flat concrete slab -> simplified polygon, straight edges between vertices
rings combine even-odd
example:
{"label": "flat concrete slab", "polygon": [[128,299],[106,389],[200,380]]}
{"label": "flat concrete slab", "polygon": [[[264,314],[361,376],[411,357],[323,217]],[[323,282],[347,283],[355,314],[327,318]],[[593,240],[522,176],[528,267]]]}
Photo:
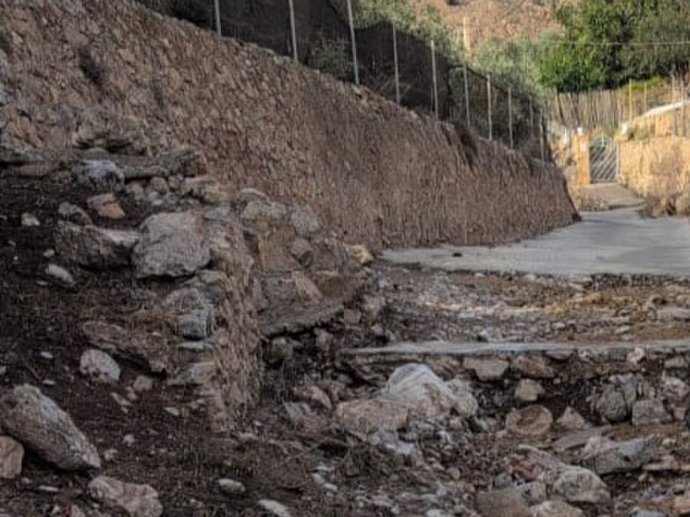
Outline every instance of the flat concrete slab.
{"label": "flat concrete slab", "polygon": [[447,246],[430,249],[389,250],[383,253],[384,260],[400,264],[414,264],[451,271],[521,272],[574,278],[595,274],[655,275],[690,278],[690,221],[686,218],[664,218],[658,219],[642,218],[635,209],[622,209],[608,212],[584,213],[582,222],[560,229],[538,238],[511,245],[495,247],[459,247]]}
{"label": "flat concrete slab", "polygon": [[416,355],[465,357],[472,356],[509,356],[519,354],[542,353],[561,353],[596,354],[605,351],[609,353],[617,352],[624,354],[641,347],[646,352],[654,352],[665,354],[690,353],[690,340],[663,340],[661,341],[613,342],[598,344],[591,344],[560,342],[517,343],[506,342],[498,343],[435,341],[413,342],[402,342],[380,347],[374,347],[351,349],[342,352],[347,355],[364,356],[397,356]]}

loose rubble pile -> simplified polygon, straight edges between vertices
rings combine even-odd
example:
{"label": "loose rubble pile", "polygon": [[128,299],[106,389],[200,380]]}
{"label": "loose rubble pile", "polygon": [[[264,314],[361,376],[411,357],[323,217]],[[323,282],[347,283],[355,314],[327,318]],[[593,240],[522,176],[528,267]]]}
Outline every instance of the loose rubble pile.
{"label": "loose rubble pile", "polygon": [[[83,130],[74,149],[43,151],[4,146],[0,154],[0,467],[0,516],[34,515],[103,517],[214,516],[515,516],[670,517],[690,515],[690,434],[687,427],[690,347],[679,342],[653,347],[640,346],[652,337],[687,338],[690,286],[671,279],[595,278],[563,280],[534,277],[450,274],[380,265],[363,246],[346,246],[309,208],[280,203],[251,188],[232,193],[206,174],[204,158],[187,148],[166,151],[137,148],[127,136]],[[482,345],[470,353],[426,353],[423,347],[440,338]],[[420,342],[415,352],[387,353],[385,345],[401,341]],[[523,349],[496,345],[522,343]]]}

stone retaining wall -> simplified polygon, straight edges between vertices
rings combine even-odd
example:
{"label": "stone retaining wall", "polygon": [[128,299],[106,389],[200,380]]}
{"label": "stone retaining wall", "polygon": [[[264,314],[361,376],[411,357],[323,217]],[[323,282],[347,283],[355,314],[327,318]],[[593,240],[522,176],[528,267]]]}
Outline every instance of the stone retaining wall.
{"label": "stone retaining wall", "polygon": [[527,161],[524,157],[424,116],[405,110],[367,90],[341,83],[262,49],[229,40],[220,40],[212,33],[155,14],[127,1],[88,0],[0,0],[0,117],[4,122],[4,137],[42,148],[69,147],[85,121],[113,116],[134,117],[144,123],[141,140],[168,145],[186,143],[202,151],[208,159],[211,172],[234,187],[256,187],[278,200],[311,205],[330,228],[338,229],[347,240],[368,243],[371,247],[424,245],[445,241],[456,243],[496,243],[533,236],[573,222],[574,210],[561,173],[552,167]]}

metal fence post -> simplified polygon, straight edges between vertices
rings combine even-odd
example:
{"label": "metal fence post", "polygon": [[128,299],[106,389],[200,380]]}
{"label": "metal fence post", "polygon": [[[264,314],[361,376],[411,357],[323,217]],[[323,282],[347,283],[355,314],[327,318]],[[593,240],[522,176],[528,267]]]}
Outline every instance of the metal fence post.
{"label": "metal fence post", "polygon": [[529,98],[529,106],[530,118],[529,120],[530,128],[534,128],[534,117],[533,104],[533,100],[531,96]]}
{"label": "metal fence post", "polygon": [[493,141],[493,133],[492,110],[492,105],[491,82],[491,76],[489,73],[487,76],[487,111],[488,123],[489,137],[489,141]]}
{"label": "metal fence post", "polygon": [[397,31],[394,25],[393,27],[393,51],[394,57],[395,79],[395,87],[396,101],[399,105],[401,102],[400,84],[399,69],[399,62],[397,42]]}
{"label": "metal fence post", "polygon": [[220,11],[220,0],[214,0],[215,25],[218,36],[222,36],[221,18]]}
{"label": "metal fence post", "polygon": [[294,4],[294,0],[288,0],[289,3],[290,19],[291,35],[293,51],[293,58],[296,63],[300,62],[299,61],[298,48],[297,42],[296,27],[296,22]]}
{"label": "metal fence post", "polygon": [[513,121],[513,117],[512,94],[512,87],[508,86],[508,110],[509,126],[509,130],[510,148],[514,150],[514,144]]}
{"label": "metal fence post", "polygon": [[435,48],[435,44],[434,40],[431,40],[432,65],[433,85],[434,114],[438,120],[439,114],[438,86],[437,75],[436,55]]}
{"label": "metal fence post", "polygon": [[464,88],[465,109],[467,126],[469,129],[471,126],[471,121],[470,108],[469,95],[468,72],[467,62],[465,61],[463,64]]}
{"label": "metal fence post", "polygon": [[352,4],[352,0],[347,0],[348,17],[349,21],[353,64],[355,84],[360,85],[359,75],[357,53],[356,36],[354,22],[354,18]]}
{"label": "metal fence post", "polygon": [[540,138],[540,151],[541,161],[544,162],[545,160],[545,152],[544,129],[544,122],[543,113],[540,109],[539,116]]}

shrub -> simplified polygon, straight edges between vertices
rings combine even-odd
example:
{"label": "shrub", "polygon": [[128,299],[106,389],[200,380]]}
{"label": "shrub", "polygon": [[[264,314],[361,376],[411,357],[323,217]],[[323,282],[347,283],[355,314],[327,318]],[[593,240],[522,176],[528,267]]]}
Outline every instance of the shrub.
{"label": "shrub", "polygon": [[350,78],[352,71],[352,65],[349,50],[349,45],[346,40],[339,38],[330,39],[321,33],[317,41],[311,50],[309,61],[310,66],[319,70],[330,74],[339,79],[344,80]]}

